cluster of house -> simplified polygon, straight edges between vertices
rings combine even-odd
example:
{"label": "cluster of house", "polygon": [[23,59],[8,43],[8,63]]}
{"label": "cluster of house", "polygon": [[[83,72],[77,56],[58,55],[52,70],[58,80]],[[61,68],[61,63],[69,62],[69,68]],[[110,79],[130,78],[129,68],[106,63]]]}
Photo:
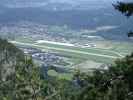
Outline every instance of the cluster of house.
{"label": "cluster of house", "polygon": [[50,65],[59,63],[62,59],[63,61],[63,58],[55,53],[45,52],[42,51],[34,48],[30,48],[22,47],[21,48],[24,52],[26,54],[31,55],[33,59],[38,60],[46,64],[50,64]]}

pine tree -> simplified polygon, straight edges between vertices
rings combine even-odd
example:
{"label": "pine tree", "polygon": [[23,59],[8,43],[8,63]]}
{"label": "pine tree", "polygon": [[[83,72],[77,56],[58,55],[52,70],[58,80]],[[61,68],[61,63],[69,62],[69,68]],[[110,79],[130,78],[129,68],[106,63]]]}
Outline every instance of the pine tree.
{"label": "pine tree", "polygon": [[[115,8],[115,9],[119,11],[126,16],[129,17],[133,15],[133,2],[127,2],[129,3],[123,2],[117,2],[117,4],[113,4],[113,5]],[[129,31],[131,32],[128,32],[128,37],[133,37],[133,31]]]}

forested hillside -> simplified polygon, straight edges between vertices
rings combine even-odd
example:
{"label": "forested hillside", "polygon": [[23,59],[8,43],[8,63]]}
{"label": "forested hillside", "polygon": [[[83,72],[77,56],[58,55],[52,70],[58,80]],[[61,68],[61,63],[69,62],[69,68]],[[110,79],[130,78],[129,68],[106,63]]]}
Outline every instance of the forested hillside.
{"label": "forested hillside", "polygon": [[1,80],[5,80],[9,77],[10,77],[11,74],[15,72],[15,67],[14,66],[22,60],[24,56],[22,52],[17,48],[13,45],[9,43],[5,40],[1,40],[0,38],[0,68],[1,66],[0,73],[0,78]]}
{"label": "forested hillside", "polygon": [[[35,81],[37,82],[39,78],[37,73],[38,71],[33,67],[33,63],[32,63],[31,59],[28,58],[24,56],[23,52],[13,45],[9,43],[5,40],[0,39],[0,100],[29,100],[29,98],[33,98],[34,95],[33,95],[36,89],[34,88],[40,83],[35,84],[34,80]],[[38,86],[37,88],[39,88]]]}
{"label": "forested hillside", "polygon": [[41,74],[40,68],[35,66],[31,58],[24,56],[22,52],[14,46],[6,41],[4,40],[0,40],[0,53],[1,57],[0,76],[0,100],[132,100],[133,98],[133,85],[132,87],[133,81],[132,82],[133,72],[133,54],[124,58],[120,60],[118,60],[106,70],[98,70],[94,71],[92,75],[85,73],[80,73],[80,71],[76,71],[72,81],[60,80],[52,78],[46,79],[45,79],[43,74]]}

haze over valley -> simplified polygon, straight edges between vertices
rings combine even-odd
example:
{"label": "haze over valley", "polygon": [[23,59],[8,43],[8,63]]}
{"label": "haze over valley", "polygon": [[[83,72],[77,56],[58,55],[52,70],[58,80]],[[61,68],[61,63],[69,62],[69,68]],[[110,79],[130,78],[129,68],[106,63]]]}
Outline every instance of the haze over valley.
{"label": "haze over valley", "polygon": [[124,16],[119,12],[115,10],[112,4],[116,3],[116,0],[99,0],[83,0],[1,0],[0,5],[0,37],[8,40],[24,51],[25,54],[31,55],[34,60],[38,63],[45,68],[45,67],[52,66],[48,72],[50,75],[54,73],[59,73],[59,77],[60,76],[65,73],[65,75],[69,80],[72,78],[72,74],[69,75],[68,73],[72,73],[75,69],[79,69],[79,70],[84,72],[100,68],[105,68],[116,59],[123,57],[133,51],[133,43],[132,45],[133,40],[127,36],[127,32],[132,30],[133,22],[133,18],[131,17],[128,18]]}
{"label": "haze over valley", "polygon": [[[48,1],[50,0],[45,1],[41,0],[40,1],[32,0],[29,1],[25,0],[26,1],[22,0],[21,1],[17,0],[12,1],[6,0],[7,1],[4,0],[0,3],[2,8],[0,11],[0,22],[1,26],[5,25],[6,26],[12,26],[12,23],[15,27],[15,23],[17,25],[24,22],[34,23],[36,24],[52,26],[65,26],[69,28],[70,29],[79,30],[84,29],[89,31],[94,30],[95,30],[95,32],[91,32],[95,35],[97,35],[108,39],[115,40],[124,40],[122,39],[128,40],[125,33],[133,28],[128,26],[133,26],[133,22],[132,18],[127,19],[127,18],[123,16],[119,13],[113,8],[112,3],[117,2],[114,0],[115,1],[110,0],[108,1],[104,0],[99,3],[97,0],[91,1],[93,0],[85,1],[87,0],[82,1],[78,0],[79,1],[72,1],[70,0],[70,2],[65,0],[65,1],[60,0],[58,1],[54,0]],[[113,29],[105,30],[107,29],[98,31],[96,29],[100,27],[113,27]],[[45,5],[42,4],[45,3]]]}

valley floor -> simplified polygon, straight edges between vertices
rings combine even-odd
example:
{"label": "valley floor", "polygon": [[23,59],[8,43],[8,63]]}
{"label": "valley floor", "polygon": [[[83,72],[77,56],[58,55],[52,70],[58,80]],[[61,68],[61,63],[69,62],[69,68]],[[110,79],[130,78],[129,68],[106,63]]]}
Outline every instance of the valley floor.
{"label": "valley floor", "polygon": [[[24,39],[17,40],[19,39],[13,41],[9,41],[19,47],[22,46],[28,48],[35,48],[44,52],[48,52],[56,53],[64,59],[65,63],[60,62],[59,61],[58,64],[56,64],[53,65],[55,66],[62,70],[67,70],[67,72],[59,72],[56,70],[51,69],[51,70],[48,71],[48,74],[52,76],[56,76],[60,78],[71,79],[72,77],[71,71],[72,72],[76,69],[77,69],[84,72],[91,71],[98,68],[107,68],[107,65],[110,64],[117,59],[122,58],[128,53],[126,51],[125,54],[122,50],[122,52],[120,52],[114,49],[109,49],[90,47],[84,47],[78,46],[74,44],[68,43],[63,43],[50,41],[42,40],[38,40],[32,41],[29,39]],[[59,63],[63,64],[58,66],[58,65]]]}

